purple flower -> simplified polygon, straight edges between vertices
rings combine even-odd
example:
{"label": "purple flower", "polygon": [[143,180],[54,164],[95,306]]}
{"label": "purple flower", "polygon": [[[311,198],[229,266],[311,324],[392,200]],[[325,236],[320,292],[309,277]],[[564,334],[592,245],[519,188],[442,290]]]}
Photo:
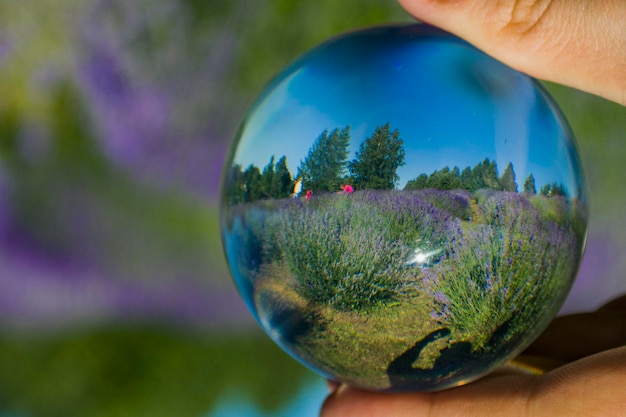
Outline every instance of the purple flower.
{"label": "purple flower", "polygon": [[0,32],[0,63],[6,62],[7,61],[12,50],[12,45],[10,41],[11,40],[8,40],[4,34]]}
{"label": "purple flower", "polygon": [[7,233],[11,222],[11,216],[10,197],[11,189],[9,179],[5,172],[4,173],[1,165],[0,168],[0,242],[2,242],[3,238]]}
{"label": "purple flower", "polygon": [[[232,92],[232,85],[224,82],[234,68],[239,39],[235,29],[226,22],[212,29],[212,36],[191,37],[186,19],[189,12],[182,3],[162,2],[157,5],[143,3],[132,5],[118,0],[108,1],[97,1],[81,21],[78,29],[80,44],[77,78],[85,96],[104,151],[110,160],[141,181],[168,188],[173,186],[209,197],[216,197],[222,164],[229,138],[239,120],[239,114],[231,110],[242,106],[242,98]],[[168,36],[156,40],[149,36],[162,25],[168,25]],[[138,49],[138,39],[143,41]]]}

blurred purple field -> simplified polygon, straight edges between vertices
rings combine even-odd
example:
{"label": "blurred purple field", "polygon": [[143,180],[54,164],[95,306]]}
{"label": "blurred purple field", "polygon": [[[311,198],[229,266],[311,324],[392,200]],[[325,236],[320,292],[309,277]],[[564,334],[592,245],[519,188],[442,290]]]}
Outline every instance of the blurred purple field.
{"label": "blurred purple field", "polygon": [[[226,24],[208,26],[204,37],[185,28],[194,18],[183,5],[164,2],[138,7],[118,1],[94,1],[79,7],[68,2],[63,12],[75,15],[64,20],[67,43],[53,46],[66,50],[66,60],[53,55],[43,66],[29,67],[23,63],[33,52],[23,47],[49,42],[43,28],[29,38],[26,33],[35,28],[35,18],[46,10],[14,10],[25,19],[3,38],[2,58],[10,65],[3,77],[23,78],[27,86],[10,93],[0,105],[3,129],[0,186],[0,293],[3,325],[52,326],[84,321],[135,320],[174,320],[181,324],[208,325],[225,320],[250,322],[229,282],[219,246],[216,202],[223,155],[239,113],[230,109],[242,107],[236,94],[227,93],[228,85],[223,82],[234,65],[236,36]],[[40,116],[28,111],[28,100],[40,101],[48,114]],[[20,99],[27,103],[25,109],[16,108]]]}
{"label": "blurred purple field", "polygon": [[[327,37],[347,29],[402,16],[398,7],[381,0],[368,0],[351,19],[350,6],[327,1],[315,5],[276,1],[203,2],[194,0],[172,1],[67,0],[51,4],[28,1],[0,5],[0,414],[27,416],[174,415],[271,415],[301,408],[313,416],[321,400],[318,381],[261,335],[229,277],[219,239],[218,194],[223,159],[231,138],[250,100],[274,73],[299,53]],[[314,393],[303,400],[299,392],[308,392],[313,383]],[[271,382],[281,374],[281,385]]]}

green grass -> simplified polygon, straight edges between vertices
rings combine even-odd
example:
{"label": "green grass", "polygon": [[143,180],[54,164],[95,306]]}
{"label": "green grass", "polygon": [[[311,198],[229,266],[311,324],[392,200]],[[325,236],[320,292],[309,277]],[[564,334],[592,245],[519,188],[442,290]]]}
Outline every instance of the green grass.
{"label": "green grass", "polygon": [[[424,336],[440,326],[431,319],[432,303],[424,293],[415,290],[401,296],[395,303],[371,309],[365,312],[341,311],[320,303],[310,304],[293,289],[296,288],[295,281],[283,279],[282,284],[268,280],[257,288],[257,301],[266,291],[271,293],[271,307],[274,311],[288,308],[292,311],[297,310],[303,315],[308,314],[314,321],[313,329],[297,340],[297,344],[289,346],[299,356],[323,372],[339,375],[347,382],[357,385],[378,389],[389,389],[389,382],[386,372],[390,362]],[[428,367],[432,365],[439,352],[436,345],[432,345],[420,359],[419,366]]]}

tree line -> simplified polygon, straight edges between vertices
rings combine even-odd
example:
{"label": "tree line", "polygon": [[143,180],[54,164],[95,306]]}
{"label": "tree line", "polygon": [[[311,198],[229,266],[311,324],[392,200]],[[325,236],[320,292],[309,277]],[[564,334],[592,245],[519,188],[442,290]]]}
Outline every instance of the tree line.
{"label": "tree line", "polygon": [[351,134],[351,127],[338,128],[331,131],[325,130],[319,135],[300,164],[295,177],[289,172],[285,155],[275,162],[275,156],[271,157],[269,162],[262,170],[251,164],[244,171],[240,165],[234,165],[230,172],[231,184],[229,198],[232,204],[272,198],[278,199],[287,197],[292,194],[296,180],[301,180],[302,190],[312,190],[316,193],[339,191],[341,186],[348,184],[357,189],[394,189],[399,181],[397,169],[404,164],[405,155],[404,144],[397,129],[392,131],[389,123],[376,127],[372,135],[364,140],[352,160],[348,159]]}
{"label": "tree line", "polygon": [[[501,176],[498,175],[498,168],[496,162],[487,158],[473,167],[466,167],[462,171],[456,166],[451,169],[447,166],[430,174],[422,174],[406,183],[404,190],[426,189],[430,188],[444,190],[464,189],[471,192],[486,188],[500,191],[519,192],[513,165],[510,161]],[[562,184],[553,182],[543,186],[538,193],[546,196],[567,195],[567,191]],[[536,182],[533,175],[529,174],[523,182],[522,189],[523,193],[537,194]]]}
{"label": "tree line", "polygon": [[[300,164],[295,177],[289,171],[287,159],[284,155],[277,160],[272,155],[267,165],[262,170],[251,164],[244,171],[240,165],[234,165],[231,169],[228,197],[232,205],[266,199],[282,199],[293,195],[295,182],[301,181],[302,190],[311,190],[315,193],[339,191],[342,185],[348,184],[357,189],[395,189],[399,181],[397,169],[405,164],[405,154],[404,143],[397,129],[392,130],[389,123],[375,128],[374,132],[361,143],[353,160],[348,159],[351,134],[351,127],[337,128],[331,131],[325,130],[319,135]],[[508,163],[503,173],[499,176],[497,163],[487,158],[473,167],[467,167],[461,170],[457,167],[445,167],[428,175],[423,173],[406,184],[403,190],[413,190],[429,188],[444,190],[463,189],[473,192],[485,188],[503,191],[518,192],[516,177],[512,163]],[[562,184],[551,183],[543,186],[539,193],[548,196],[568,194]],[[530,174],[523,183],[522,191],[526,193],[537,194],[534,175]]]}

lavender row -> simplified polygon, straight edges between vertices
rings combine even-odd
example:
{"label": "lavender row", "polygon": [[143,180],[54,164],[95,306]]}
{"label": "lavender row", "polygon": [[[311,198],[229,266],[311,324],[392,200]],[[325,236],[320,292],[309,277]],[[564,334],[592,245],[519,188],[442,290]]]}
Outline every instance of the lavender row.
{"label": "lavender row", "polygon": [[[518,193],[494,192],[476,197],[465,191],[420,190],[416,191],[370,191],[351,194],[322,194],[311,200],[293,199],[258,202],[243,211],[247,226],[240,229],[243,234],[241,247],[250,250],[242,259],[248,264],[243,274],[249,277],[252,288],[256,279],[263,276],[263,265],[282,263],[300,295],[310,302],[328,305],[338,310],[360,312],[396,301],[409,288],[416,288],[429,294],[433,305],[433,319],[452,328],[460,335],[491,334],[503,326],[520,326],[539,313],[533,306],[543,306],[558,291],[571,282],[582,238],[575,233],[569,217],[558,223],[538,209],[529,196]],[[475,340],[479,346],[487,340]]]}

